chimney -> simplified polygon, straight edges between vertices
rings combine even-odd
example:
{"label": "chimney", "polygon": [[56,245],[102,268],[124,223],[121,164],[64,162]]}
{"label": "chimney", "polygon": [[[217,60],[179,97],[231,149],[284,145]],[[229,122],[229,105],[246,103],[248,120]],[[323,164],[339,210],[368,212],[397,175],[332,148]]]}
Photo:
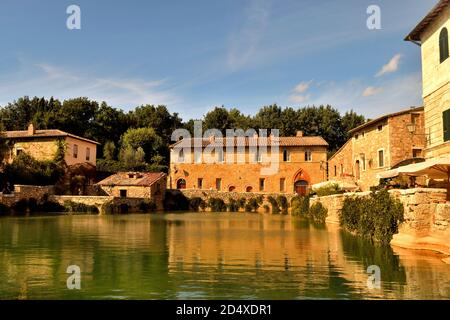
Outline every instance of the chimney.
{"label": "chimney", "polygon": [[28,135],[32,136],[33,135],[35,134],[35,128],[33,124],[34,123],[30,123],[28,127]]}
{"label": "chimney", "polygon": [[303,131],[297,131],[296,136],[299,137],[303,137]]}

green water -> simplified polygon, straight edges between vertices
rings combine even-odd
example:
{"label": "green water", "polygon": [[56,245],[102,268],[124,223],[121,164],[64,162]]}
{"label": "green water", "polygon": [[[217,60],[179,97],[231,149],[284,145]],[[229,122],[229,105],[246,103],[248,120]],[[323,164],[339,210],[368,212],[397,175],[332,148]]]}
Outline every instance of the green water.
{"label": "green water", "polygon": [[[189,213],[185,214],[101,216],[84,215],[31,217],[0,217],[0,299],[297,299],[320,298],[355,299],[450,299],[450,266],[443,263],[440,255],[428,252],[375,246],[331,226],[319,228],[295,217],[252,214],[213,214]],[[68,290],[66,283],[69,274],[65,272],[69,265],[78,265],[81,271],[81,290]],[[379,265],[381,272],[381,289],[368,289],[366,268],[370,265]]]}

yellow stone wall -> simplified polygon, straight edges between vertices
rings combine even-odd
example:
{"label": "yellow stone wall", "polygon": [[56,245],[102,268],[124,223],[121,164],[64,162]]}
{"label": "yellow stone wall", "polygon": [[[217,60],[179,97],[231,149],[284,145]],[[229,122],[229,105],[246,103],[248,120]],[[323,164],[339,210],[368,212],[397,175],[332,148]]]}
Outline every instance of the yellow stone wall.
{"label": "yellow stone wall", "polygon": [[[202,177],[203,181],[202,189],[216,189],[216,179],[221,178],[221,191],[228,191],[232,185],[235,192],[246,192],[247,187],[252,187],[252,192],[259,192],[259,178],[265,178],[265,186],[263,192],[281,192],[290,193],[294,192],[294,182],[300,180],[305,180],[312,184],[318,183],[326,180],[326,147],[289,147],[291,157],[290,162],[283,162],[283,149],[281,146],[278,155],[279,161],[279,170],[274,175],[262,175],[261,170],[264,167],[269,167],[269,163],[263,163],[268,159],[269,155],[262,155],[262,163],[248,163],[254,156],[247,150],[245,154],[246,163],[235,163],[231,164],[223,163],[194,163],[194,156],[191,156],[191,163],[175,163],[174,159],[178,159],[176,155],[172,150],[170,170],[169,187],[175,189],[178,179],[185,179],[187,189],[198,189],[198,179]],[[307,148],[312,152],[312,161],[305,162],[304,157],[304,153]],[[280,191],[280,179],[285,178],[285,187],[284,191]],[[237,160],[237,154],[231,154],[227,156]],[[203,162],[205,162],[213,156],[205,155]],[[185,159],[188,159],[188,155],[185,155]]]}
{"label": "yellow stone wall", "polygon": [[19,141],[15,143],[10,151],[10,155],[8,160],[11,162],[20,148],[24,152],[39,160],[52,160],[54,157],[57,150],[57,145],[55,139],[41,139],[43,140]]}
{"label": "yellow stone wall", "polygon": [[442,112],[450,108],[450,57],[441,64],[439,60],[439,34],[444,26],[450,31],[450,7],[447,7],[423,33],[421,36],[422,71],[423,87],[423,94],[425,110],[425,119],[426,133],[429,134],[429,142],[424,155],[428,158],[450,153],[450,142],[443,143],[443,127]]}
{"label": "yellow stone wall", "polygon": [[[424,150],[426,143],[426,138],[424,134],[424,116],[423,112],[414,111],[390,117],[389,118],[375,123],[371,126],[364,128],[353,134],[352,138],[328,161],[329,175],[329,180],[347,181],[352,180],[364,191],[370,190],[370,187],[378,185],[379,181],[376,176],[380,172],[388,170],[399,162],[413,157],[413,149]],[[407,125],[412,122],[412,114],[414,114],[416,126],[415,133],[411,134],[407,129]],[[378,163],[378,150],[384,150],[384,165],[380,167]],[[357,176],[356,160],[360,161],[360,176],[358,180]],[[365,158],[365,170],[362,164],[363,154]],[[379,125],[383,126],[381,131],[377,130]],[[341,166],[342,165],[345,173],[341,174]],[[334,169],[336,165],[336,172],[336,176]]]}

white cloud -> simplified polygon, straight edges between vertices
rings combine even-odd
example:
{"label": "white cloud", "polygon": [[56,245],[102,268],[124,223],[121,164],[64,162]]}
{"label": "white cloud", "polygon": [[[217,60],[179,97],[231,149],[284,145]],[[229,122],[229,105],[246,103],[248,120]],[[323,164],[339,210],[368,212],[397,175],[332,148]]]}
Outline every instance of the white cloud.
{"label": "white cloud", "polygon": [[378,77],[382,76],[386,74],[392,73],[398,70],[399,65],[402,55],[400,54],[396,54],[387,64],[383,66],[380,70],[375,76]]}
{"label": "white cloud", "polygon": [[296,93],[303,93],[308,90],[312,81],[307,81],[309,82],[302,81],[304,82],[301,82],[295,86],[294,91]]}
{"label": "white cloud", "polygon": [[180,99],[169,89],[164,79],[152,81],[137,78],[101,76],[90,73],[84,73],[80,71],[75,72],[68,69],[47,64],[34,64],[23,62],[19,65],[18,70],[14,70],[11,74],[3,74],[0,78],[0,104],[3,105],[25,95],[31,96],[46,97],[53,96],[61,100],[80,96],[99,101],[105,101],[109,104],[114,106],[126,108],[144,104],[159,104],[172,105],[180,103]]}
{"label": "white cloud", "polygon": [[375,95],[383,91],[384,90],[380,87],[376,87],[370,86],[366,88],[365,88],[362,94],[363,97],[367,97]]}
{"label": "white cloud", "polygon": [[296,94],[289,96],[289,101],[295,103],[299,104],[309,100],[311,96],[309,94],[307,95],[294,95]]}

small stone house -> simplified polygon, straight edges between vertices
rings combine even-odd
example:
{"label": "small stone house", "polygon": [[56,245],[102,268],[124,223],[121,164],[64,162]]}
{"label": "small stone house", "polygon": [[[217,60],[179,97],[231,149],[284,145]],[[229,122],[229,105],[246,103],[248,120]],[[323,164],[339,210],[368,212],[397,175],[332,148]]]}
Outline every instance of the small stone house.
{"label": "small stone house", "polygon": [[7,142],[8,150],[5,161],[12,162],[16,156],[23,152],[28,154],[38,160],[53,160],[58,150],[58,142],[63,140],[66,150],[64,158],[68,166],[79,164],[88,163],[96,167],[96,154],[98,142],[89,139],[74,135],[70,133],[55,129],[36,130],[33,124],[30,124],[27,130],[17,131],[6,131],[2,133]]}
{"label": "small stone house", "polygon": [[424,107],[415,107],[385,115],[365,123],[349,132],[351,137],[328,161],[328,180],[351,182],[359,186],[362,191],[369,191],[370,187],[379,185],[378,173],[388,170],[408,160],[413,161],[418,158],[423,158],[427,138],[424,127]]}
{"label": "small stone house", "polygon": [[158,210],[162,210],[167,181],[167,177],[165,173],[160,172],[156,173],[142,172],[120,172],[110,176],[96,184],[98,186],[106,193],[111,196],[123,198],[140,198],[152,200],[156,205]]}

